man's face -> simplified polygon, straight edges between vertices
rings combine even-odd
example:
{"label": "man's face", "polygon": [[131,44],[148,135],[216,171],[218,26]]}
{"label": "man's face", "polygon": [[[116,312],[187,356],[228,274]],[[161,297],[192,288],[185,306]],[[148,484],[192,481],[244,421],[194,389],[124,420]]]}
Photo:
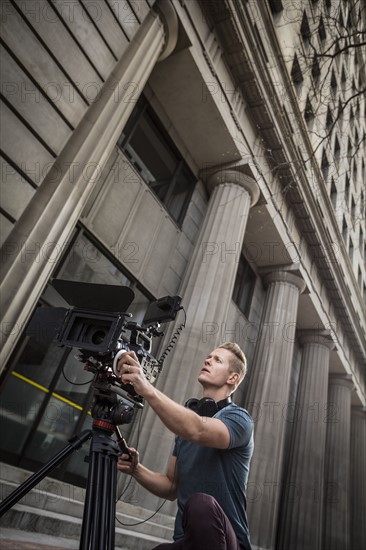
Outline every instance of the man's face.
{"label": "man's face", "polygon": [[223,348],[217,348],[208,355],[200,372],[198,378],[198,380],[203,387],[212,387],[219,388],[225,385],[236,373],[230,372],[230,361],[232,357],[232,353],[228,350]]}

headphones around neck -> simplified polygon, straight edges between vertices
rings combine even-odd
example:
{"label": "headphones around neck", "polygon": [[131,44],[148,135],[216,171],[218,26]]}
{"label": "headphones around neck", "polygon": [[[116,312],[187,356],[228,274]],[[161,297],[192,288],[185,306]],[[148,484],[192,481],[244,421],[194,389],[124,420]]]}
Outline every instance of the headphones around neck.
{"label": "headphones around neck", "polygon": [[217,402],[209,397],[204,397],[200,399],[192,398],[185,403],[185,407],[189,408],[201,416],[210,417],[214,416],[217,412],[225,407],[231,403],[231,396]]}

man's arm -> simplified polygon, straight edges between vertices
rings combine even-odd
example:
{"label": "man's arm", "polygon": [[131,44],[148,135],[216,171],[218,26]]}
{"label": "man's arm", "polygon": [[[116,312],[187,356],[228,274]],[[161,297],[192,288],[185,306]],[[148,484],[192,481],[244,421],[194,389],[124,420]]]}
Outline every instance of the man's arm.
{"label": "man's arm", "polygon": [[201,417],[191,410],[176,403],[151,385],[147,380],[138,361],[134,352],[128,352],[123,354],[118,364],[121,377],[123,383],[132,383],[137,393],[143,397],[149,404],[169,430],[187,440],[204,446],[222,449],[227,449],[230,444],[230,434],[228,428],[221,420],[212,418]]}
{"label": "man's arm", "polygon": [[135,449],[129,448],[131,460],[124,460],[123,457],[128,458],[128,455],[122,455],[119,460],[117,467],[121,472],[132,475],[140,485],[156,496],[170,500],[175,500],[177,495],[177,482],[176,459],[175,455],[170,457],[166,474],[163,474],[149,470],[139,462],[139,454]]}

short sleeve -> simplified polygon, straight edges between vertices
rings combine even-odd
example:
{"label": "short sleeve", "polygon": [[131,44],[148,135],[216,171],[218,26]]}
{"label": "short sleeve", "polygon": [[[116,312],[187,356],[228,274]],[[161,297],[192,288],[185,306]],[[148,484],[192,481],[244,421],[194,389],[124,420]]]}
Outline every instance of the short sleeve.
{"label": "short sleeve", "polygon": [[238,407],[232,408],[227,407],[219,412],[215,417],[221,420],[225,424],[229,431],[230,435],[230,443],[229,447],[230,449],[242,446],[247,446],[251,440],[253,433],[253,420],[247,411]]}

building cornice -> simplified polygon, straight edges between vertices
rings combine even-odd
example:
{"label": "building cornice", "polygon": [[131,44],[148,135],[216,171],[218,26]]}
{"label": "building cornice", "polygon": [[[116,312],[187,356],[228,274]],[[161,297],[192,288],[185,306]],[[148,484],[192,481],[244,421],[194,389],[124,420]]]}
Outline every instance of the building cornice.
{"label": "building cornice", "polygon": [[[327,235],[327,227],[322,219],[312,191],[308,185],[307,176],[302,166],[303,162],[292,139],[288,139],[290,134],[285,117],[274,117],[274,111],[281,112],[282,107],[277,99],[277,93],[256,45],[250,23],[250,16],[238,18],[242,10],[246,9],[244,3],[228,0],[220,2],[209,2],[205,7],[205,1],[201,0],[202,8],[206,16],[213,26],[222,45],[226,62],[249,108],[248,112],[267,147],[271,149],[271,159],[272,169],[276,170],[279,182],[286,191],[284,198],[296,213],[296,222],[312,254],[312,259],[316,265],[331,302],[337,310],[337,314],[349,339],[350,347],[362,363],[365,359],[366,341],[361,324],[344,280],[344,276],[337,262],[330,264],[328,257],[329,251],[321,238],[322,234]],[[285,83],[291,105],[301,121],[302,118],[286,67],[283,62],[280,66],[282,79]],[[276,56],[282,60],[282,53],[276,38],[275,32],[265,1],[260,12],[265,12],[266,26],[271,34],[270,38]],[[320,181],[321,177],[320,169],[313,155],[313,150],[306,129],[300,124],[301,137],[312,161],[315,172]],[[299,160],[300,169],[294,174],[294,159]],[[332,219],[334,233],[339,236],[339,230]],[[301,189],[293,182],[300,179]],[[284,135],[288,140],[281,139]]]}

